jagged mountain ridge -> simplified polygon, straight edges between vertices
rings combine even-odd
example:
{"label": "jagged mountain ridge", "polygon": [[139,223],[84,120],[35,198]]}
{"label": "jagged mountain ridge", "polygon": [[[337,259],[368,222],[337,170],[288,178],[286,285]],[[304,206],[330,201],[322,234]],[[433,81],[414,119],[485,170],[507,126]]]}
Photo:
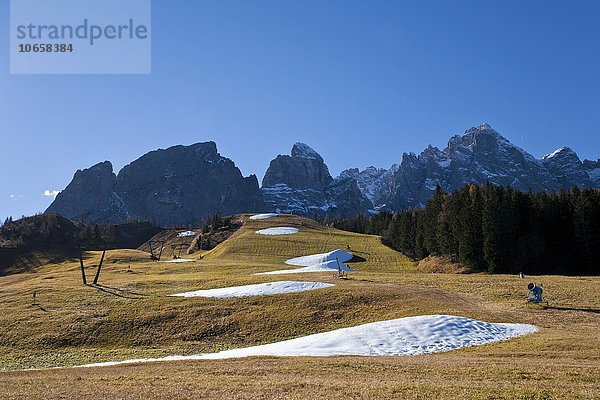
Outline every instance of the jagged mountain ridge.
{"label": "jagged mountain ridge", "polygon": [[106,161],[83,171],[77,171],[71,183],[56,198],[46,211],[60,214],[75,221],[90,223],[119,223],[128,220],[154,220],[158,225],[171,226],[197,225],[205,218],[217,212],[226,215],[252,210],[264,210],[264,204],[256,176],[243,177],[240,171],[231,160],[220,155],[214,141],[186,146],[175,146],[150,152],[126,166],[115,176],[111,162]]}
{"label": "jagged mountain ridge", "polygon": [[61,214],[76,221],[91,223],[117,223],[129,220],[152,220],[164,226],[193,225],[216,212],[227,214],[247,212],[272,211],[310,216],[324,216],[339,218],[383,209],[394,210],[423,206],[430,198],[437,185],[448,192],[457,189],[466,183],[492,183],[522,190],[557,190],[563,187],[600,187],[600,161],[580,160],[576,153],[565,146],[539,159],[514,145],[487,124],[482,124],[450,138],[447,147],[442,150],[429,146],[419,154],[404,153],[401,163],[388,169],[370,167],[361,171],[355,168],[345,170],[334,179],[321,155],[304,143],[295,143],[289,155],[280,155],[271,161],[260,188],[255,174],[245,178],[232,161],[220,155],[214,142],[199,143],[189,146],[175,146],[150,152],[125,167],[115,176],[111,162],[104,162],[82,171],[77,171],[71,183],[57,197],[47,211]]}
{"label": "jagged mountain ridge", "polygon": [[539,159],[513,144],[486,123],[469,129],[462,135],[453,136],[444,150],[430,146],[418,155],[411,153],[404,153],[401,164],[381,173],[373,180],[365,179],[360,186],[377,188],[374,194],[374,206],[379,209],[384,208],[394,210],[423,206],[432,195],[437,185],[446,191],[456,190],[466,183],[483,183],[490,182],[498,185],[509,186],[524,191],[558,190],[562,187],[600,187],[600,162],[581,161],[575,152],[565,146]]}
{"label": "jagged mountain ridge", "polygon": [[583,166],[589,177],[594,187],[600,187],[600,158],[596,161],[586,160],[583,161]]}
{"label": "jagged mountain ridge", "polygon": [[290,155],[279,155],[270,162],[262,183],[262,191],[266,205],[276,212],[291,213],[309,216],[315,215],[319,216],[330,215],[336,217],[343,217],[368,212],[372,207],[372,203],[361,191],[355,179],[347,177],[332,178],[323,159],[314,149],[303,143],[295,143],[292,148]]}

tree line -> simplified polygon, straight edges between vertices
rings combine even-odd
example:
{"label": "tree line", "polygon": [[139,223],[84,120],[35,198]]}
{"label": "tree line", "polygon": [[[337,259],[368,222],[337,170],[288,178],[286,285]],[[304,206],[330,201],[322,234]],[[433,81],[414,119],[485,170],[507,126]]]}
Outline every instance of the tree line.
{"label": "tree line", "polygon": [[596,275],[600,273],[600,190],[574,188],[570,191],[550,192],[525,192],[490,184],[482,185],[470,184],[452,193],[445,193],[438,186],[431,199],[424,208],[405,210],[397,213],[381,212],[372,216],[360,215],[354,218],[332,221],[337,228],[362,233],[381,235],[389,246],[417,260],[430,256],[446,256],[476,272],[581,275]]}

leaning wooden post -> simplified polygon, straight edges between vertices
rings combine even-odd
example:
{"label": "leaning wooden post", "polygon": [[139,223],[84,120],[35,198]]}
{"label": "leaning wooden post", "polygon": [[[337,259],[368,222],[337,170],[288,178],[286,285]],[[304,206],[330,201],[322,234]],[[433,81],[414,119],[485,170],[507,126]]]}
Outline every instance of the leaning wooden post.
{"label": "leaning wooden post", "polygon": [[99,279],[100,274],[103,263],[103,262],[107,248],[107,246],[106,241],[104,247],[103,251],[99,265],[94,279],[93,284],[96,285]]}
{"label": "leaning wooden post", "polygon": [[79,256],[81,272],[82,276],[82,280],[84,285],[87,285],[87,283],[84,266],[83,257],[83,250],[81,245],[80,243],[79,250]]}
{"label": "leaning wooden post", "polygon": [[164,248],[165,241],[161,241],[163,242],[160,242],[160,247],[161,245],[158,257],[158,261],[162,260],[161,259]]}

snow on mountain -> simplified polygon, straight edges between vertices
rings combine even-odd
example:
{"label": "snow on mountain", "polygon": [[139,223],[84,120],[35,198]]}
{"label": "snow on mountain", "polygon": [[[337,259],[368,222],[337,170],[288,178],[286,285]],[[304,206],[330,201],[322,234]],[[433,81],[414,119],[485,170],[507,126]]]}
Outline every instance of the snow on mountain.
{"label": "snow on mountain", "polygon": [[311,160],[322,160],[321,156],[313,149],[309,146],[303,143],[298,142],[294,144],[291,153],[291,158],[301,158]]}
{"label": "snow on mountain", "polygon": [[339,178],[355,179],[360,190],[371,202],[375,202],[375,198],[377,193],[381,188],[384,183],[384,177],[388,170],[384,169],[379,169],[375,167],[371,166],[362,171],[357,168],[349,169],[342,171]]}
{"label": "snow on mountain", "polygon": [[589,175],[582,162],[574,151],[567,147],[562,147],[543,157],[541,161],[548,170],[559,182],[562,187],[569,189],[573,186],[582,187],[588,187],[592,186]]}
{"label": "snow on mountain", "polygon": [[438,185],[445,191],[455,190],[468,183],[483,183],[490,182],[498,185],[509,186],[524,191],[557,190],[561,188],[600,186],[600,163],[589,162],[582,163],[577,154],[567,147],[563,147],[539,159],[509,141],[486,123],[466,130],[464,134],[451,137],[446,148],[442,150],[429,146],[418,155],[411,153],[404,153],[401,164],[386,172],[378,170],[377,174],[361,173],[356,170],[347,170],[342,173],[353,177],[358,181],[362,191],[368,195],[377,209],[386,208],[394,210],[425,205]]}
{"label": "snow on mountain", "polygon": [[303,143],[295,143],[289,155],[280,155],[271,161],[260,188],[255,174],[244,178],[233,161],[220,155],[214,142],[199,143],[189,146],[175,146],[150,152],[126,166],[115,176],[111,162],[104,162],[76,173],[68,187],[59,193],[47,211],[61,214],[74,220],[92,223],[117,223],[132,219],[153,220],[164,226],[178,226],[194,224],[216,212],[223,214],[259,212],[263,211],[335,218],[343,218],[384,209],[393,211],[425,205],[439,185],[445,191],[457,190],[465,184],[488,182],[525,191],[557,190],[574,186],[600,188],[600,161],[581,160],[573,150],[565,146],[538,159],[512,143],[486,123],[451,137],[445,149],[429,146],[420,153],[404,153],[399,164],[387,169],[369,167],[361,171],[357,168],[347,169],[334,179],[323,159],[314,149]]}
{"label": "snow on mountain", "polygon": [[593,187],[600,188],[600,158],[596,161],[586,160],[583,161],[583,167],[587,172]]}
{"label": "snow on mountain", "polygon": [[372,203],[364,196],[354,180],[349,178],[333,179],[323,159],[317,152],[307,145],[302,143],[295,143],[291,151],[291,155],[279,155],[271,162],[263,180],[262,191],[265,202],[272,212],[287,213],[309,216],[320,215],[318,216],[343,217],[360,213],[366,213],[372,207]]}

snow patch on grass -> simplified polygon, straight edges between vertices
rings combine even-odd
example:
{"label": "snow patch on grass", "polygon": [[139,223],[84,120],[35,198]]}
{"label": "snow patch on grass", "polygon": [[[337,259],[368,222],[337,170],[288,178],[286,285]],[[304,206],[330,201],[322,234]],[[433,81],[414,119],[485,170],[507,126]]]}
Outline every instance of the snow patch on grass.
{"label": "snow patch on grass", "polygon": [[318,282],[282,281],[274,282],[222,288],[205,290],[199,290],[171,295],[178,297],[202,297],[223,298],[240,297],[259,296],[290,293],[294,293],[325,288],[335,286],[334,284],[330,284]]}
{"label": "snow patch on grass", "polygon": [[256,231],[257,234],[266,235],[285,235],[294,234],[299,232],[299,229],[291,227],[274,227],[272,228],[268,228]]}
{"label": "snow patch on grass", "polygon": [[270,271],[258,274],[259,275],[272,275],[297,273],[320,272],[327,272],[340,270],[347,272],[356,272],[343,263],[346,262],[354,258],[352,254],[343,250],[339,249],[332,252],[303,256],[290,259],[284,262],[289,265],[304,267],[295,269]]}
{"label": "snow patch on grass", "polygon": [[236,358],[261,355],[282,356],[328,356],[347,355],[370,356],[393,356],[426,354],[446,351],[504,340],[536,332],[537,328],[531,325],[484,322],[462,317],[443,315],[431,315],[404,318],[361,325],[270,344],[226,351],[206,355],[202,358],[211,359]]}
{"label": "snow patch on grass", "polygon": [[251,216],[250,217],[249,219],[252,220],[260,220],[267,219],[278,216],[280,214],[272,213],[267,213],[265,214],[259,214]]}
{"label": "snow patch on grass", "polygon": [[165,361],[240,358],[254,356],[340,356],[344,355],[363,356],[397,356],[418,355],[442,352],[507,340],[520,336],[532,334],[539,330],[536,326],[525,324],[499,323],[490,323],[457,316],[445,315],[426,315],[376,322],[350,327],[269,344],[205,354],[186,356],[174,356],[150,359],[140,359],[83,365],[87,367],[108,366],[122,364]]}
{"label": "snow patch on grass", "polygon": [[192,237],[196,235],[197,234],[193,231],[184,231],[186,232],[182,232],[178,233],[177,237],[181,238],[188,237]]}

